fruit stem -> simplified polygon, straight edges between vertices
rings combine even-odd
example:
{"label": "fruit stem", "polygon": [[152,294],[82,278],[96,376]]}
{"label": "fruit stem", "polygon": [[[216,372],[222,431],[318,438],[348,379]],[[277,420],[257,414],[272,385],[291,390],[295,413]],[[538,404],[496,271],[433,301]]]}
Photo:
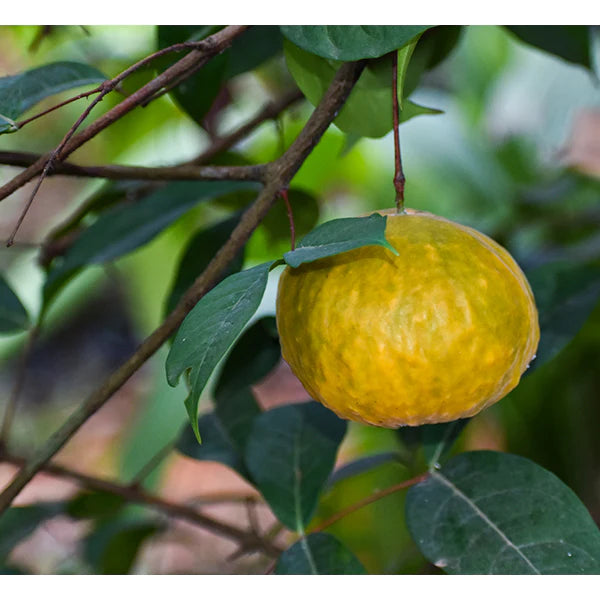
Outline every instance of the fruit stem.
{"label": "fruit stem", "polygon": [[392,53],[392,93],[393,115],[394,146],[395,152],[395,173],[393,181],[396,192],[396,196],[395,200],[396,206],[396,213],[401,214],[405,212],[404,207],[404,191],[406,179],[404,175],[400,148],[399,131],[399,113],[398,90],[398,77],[397,50]]}
{"label": "fruit stem", "polygon": [[283,188],[279,193],[285,203],[290,227],[291,248],[292,252],[295,248],[295,226],[292,208],[289,200],[287,188]]}

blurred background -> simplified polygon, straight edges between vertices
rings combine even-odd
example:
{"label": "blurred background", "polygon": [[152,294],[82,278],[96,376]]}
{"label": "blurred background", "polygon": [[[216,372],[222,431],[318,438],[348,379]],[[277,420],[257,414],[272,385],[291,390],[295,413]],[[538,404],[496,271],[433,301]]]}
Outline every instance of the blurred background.
{"label": "blurred background", "polygon": [[[444,112],[415,118],[400,126],[407,206],[430,211],[482,230],[508,248],[526,272],[551,264],[590,265],[600,260],[600,85],[596,74],[523,43],[503,27],[463,27],[449,56],[424,76],[411,99]],[[89,268],[75,278],[55,300],[29,358],[11,435],[11,452],[26,455],[48,437],[81,401],[160,324],[185,246],[199,227],[222,217],[225,207],[207,203],[185,215],[147,245],[108,265]],[[550,317],[557,322],[576,311],[582,328],[552,360],[528,374],[510,395],[469,422],[453,450],[494,449],[522,455],[550,470],[572,488],[600,524],[600,311],[597,279],[575,305],[558,307]],[[203,129],[167,95],[128,115],[75,153],[72,161],[87,164],[166,165],[192,159],[211,144],[211,139],[246,122],[268,101],[294,85],[281,55],[230,81],[221,107]],[[99,477],[129,482],[157,452],[170,446],[185,423],[185,385],[172,389],[165,383],[163,350],[143,367],[113,399],[91,419],[57,457],[58,462]],[[394,206],[392,133],[380,139],[355,139],[332,126],[293,180],[290,201],[308,230],[318,222]],[[157,48],[157,29],[149,26],[0,27],[0,77],[61,59],[90,63],[111,77]],[[173,450],[145,480],[146,489],[175,502],[195,502],[208,513],[243,527],[254,517],[262,528],[269,529],[275,520],[254,490],[231,469],[217,462],[197,461]],[[173,520],[135,539],[120,569],[135,573],[263,573],[270,562],[262,556],[231,557],[236,545],[194,526]],[[0,247],[1,272],[34,317],[40,309],[44,270],[38,265],[39,243],[76,208],[105,185],[102,181],[52,176],[46,180],[12,248]],[[14,571],[36,573],[83,573],[110,571],[99,557],[106,554],[110,527],[97,521],[59,516],[44,521],[4,556]],[[404,494],[398,492],[351,514],[331,528],[372,573],[434,573],[408,536],[403,517]],[[333,484],[323,497],[315,522],[322,521],[349,505],[410,476],[410,468],[398,461],[385,463]],[[265,122],[232,151],[240,162],[258,163],[274,159],[299,131],[313,107],[300,101],[276,120]],[[83,99],[28,125],[24,132],[0,137],[0,149],[43,153],[56,146],[88,102]],[[393,431],[352,424],[339,455],[340,466],[358,457],[385,452],[410,452],[410,442]],[[307,399],[305,391],[282,362],[253,389],[263,408]],[[290,247],[286,221],[274,218],[275,223],[257,230],[246,248],[246,267],[275,257]],[[0,412],[12,391],[26,334],[0,336]],[[19,496],[19,503],[59,501],[79,495],[76,483],[42,474]],[[0,239],[7,239],[32,187],[26,186],[0,204]],[[274,315],[277,271],[270,280],[258,317]],[[126,82],[122,93],[131,92],[154,75],[147,69]],[[10,180],[20,169],[0,165],[0,184]],[[9,481],[15,467],[0,463],[0,487]],[[147,509],[132,506],[119,509],[123,522]],[[115,105],[123,97],[113,93],[92,116]],[[55,96],[32,111],[57,103]],[[200,410],[211,409],[208,392]],[[286,532],[273,532],[286,542]]]}

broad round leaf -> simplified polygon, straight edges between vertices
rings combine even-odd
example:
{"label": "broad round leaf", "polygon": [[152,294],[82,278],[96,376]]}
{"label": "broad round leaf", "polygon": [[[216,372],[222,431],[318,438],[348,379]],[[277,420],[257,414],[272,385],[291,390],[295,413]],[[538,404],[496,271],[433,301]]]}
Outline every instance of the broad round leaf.
{"label": "broad round leaf", "polygon": [[275,574],[284,575],[342,575],[367,574],[366,570],[357,558],[338,540],[330,534],[322,533],[315,533],[301,539],[285,551],[278,560],[275,570]]}
{"label": "broad round leaf", "polygon": [[409,490],[406,506],[407,524],[413,538],[427,559],[447,572],[454,574],[600,574],[600,532],[586,509],[574,493],[553,474],[525,458],[497,452],[481,451],[461,454],[452,459],[440,470],[432,470],[429,478]]}
{"label": "broad round leaf", "polygon": [[[342,131],[366,137],[379,138],[391,131],[393,124],[392,99],[392,65],[390,56],[386,56],[370,63],[365,69],[334,122]],[[341,63],[314,55],[287,41],[284,45],[284,50],[287,66],[298,86],[312,105],[317,105],[328,87]],[[420,114],[434,114],[440,112],[403,100],[399,118],[403,122]],[[399,72],[398,87],[401,96],[403,86],[402,75],[406,70]],[[399,65],[403,64],[404,48],[399,54]]]}
{"label": "broad round leaf", "polygon": [[257,487],[276,515],[287,528],[302,532],[314,513],[321,492],[333,468],[338,448],[344,437],[347,425],[332,412],[315,402],[285,406],[264,412],[254,420],[253,427],[246,445],[245,462]]}
{"label": "broad round leaf", "polygon": [[362,26],[352,25],[348,26],[332,25],[325,26],[282,26],[281,29],[285,37],[301,48],[307,51],[325,58],[343,61],[351,61],[363,59],[380,57],[394,50],[400,49],[418,35],[430,27],[414,25],[404,26]]}

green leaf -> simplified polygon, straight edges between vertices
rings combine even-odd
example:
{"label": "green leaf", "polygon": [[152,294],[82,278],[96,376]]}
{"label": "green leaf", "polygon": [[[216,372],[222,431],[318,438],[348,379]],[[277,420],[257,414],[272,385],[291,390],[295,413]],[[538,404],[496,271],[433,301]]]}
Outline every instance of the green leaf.
{"label": "green leaf", "polygon": [[425,459],[429,468],[439,468],[439,464],[450,450],[461,433],[470,420],[468,419],[458,419],[458,420],[446,423],[430,424],[423,425],[416,427],[402,427],[396,430],[398,435],[404,444],[410,447],[414,447],[418,446],[422,447]]}
{"label": "green leaf", "polygon": [[266,317],[259,320],[245,331],[236,343],[224,364],[215,388],[215,398],[218,404],[220,399],[256,383],[265,377],[278,363],[281,357],[281,353],[275,321],[274,317]]}
{"label": "green leaf", "polygon": [[[187,79],[175,88],[172,93],[176,101],[198,124],[203,125],[204,120],[223,86],[235,76],[254,69],[282,50],[282,35],[277,26],[252,26],[235,40],[228,49],[211,59],[198,73]],[[177,26],[167,25],[158,27],[157,32],[159,49],[184,41],[198,41],[210,35],[221,27],[193,26]],[[165,61],[165,66],[170,63]]]}
{"label": "green leaf", "polygon": [[427,30],[420,36],[412,53],[404,79],[404,86],[403,93],[407,97],[417,88],[423,74],[427,71],[432,69],[442,62],[455,48],[459,40],[463,27],[461,26],[437,26]]}
{"label": "green leaf", "polygon": [[10,333],[25,330],[30,326],[29,316],[25,308],[19,299],[0,274],[0,333]]}
{"label": "green leaf", "polygon": [[369,245],[380,245],[390,250],[397,256],[397,252],[385,238],[386,217],[375,213],[367,217],[356,217],[331,220],[319,226],[301,240],[295,250],[284,253],[284,260],[290,266],[296,268],[302,264],[314,261],[325,257],[332,256],[357,248]]}
{"label": "green leaf", "polygon": [[497,452],[481,451],[460,454],[447,463],[440,471],[434,470],[427,479],[410,489],[406,501],[407,524],[413,538],[427,559],[451,574],[600,574],[600,532],[586,509],[574,493],[553,474],[525,458]]}
{"label": "green leaf", "polygon": [[236,343],[224,364],[215,388],[215,412],[233,444],[243,454],[254,420],[261,412],[250,387],[265,377],[280,362],[281,354],[274,317],[267,317],[260,320],[245,331]]}
{"label": "green leaf", "polygon": [[320,494],[333,468],[338,448],[344,437],[347,425],[332,412],[315,402],[310,402],[285,406],[266,411],[256,418],[246,445],[245,462],[255,484],[278,518],[287,527],[302,534],[316,508]]}
{"label": "green leaf", "polygon": [[329,534],[320,532],[311,534],[302,538],[285,551],[278,559],[274,573],[280,575],[355,575],[367,574],[366,570],[357,558],[337,539]]}
{"label": "green leaf", "polygon": [[575,265],[570,262],[556,262],[538,268],[527,273],[528,278],[534,293],[538,309],[541,334],[536,358],[530,366],[535,369],[555,357],[573,338],[581,328],[600,299],[600,267],[592,264]]}
{"label": "green leaf", "polygon": [[330,25],[328,26],[282,26],[281,29],[285,37],[298,46],[309,52],[325,58],[341,61],[352,61],[380,57],[394,50],[400,49],[418,35],[430,27],[414,25],[406,26],[348,26]]}
{"label": "green leaf", "polygon": [[85,64],[74,62],[56,62],[32,69],[19,74],[0,78],[0,133],[9,133],[18,129],[12,122],[40,101],[48,97],[69,89],[105,81],[107,78],[97,69]]}
{"label": "green leaf", "polygon": [[392,462],[401,463],[401,455],[397,452],[382,452],[369,456],[363,457],[342,466],[334,471],[328,479],[327,486],[330,487],[343,480],[369,471],[378,467],[378,466]]}
{"label": "green leaf", "polygon": [[592,68],[591,30],[589,26],[568,25],[552,26],[528,26],[506,26],[510,31],[522,41],[573,63],[582,65],[588,68]]}
{"label": "green leaf", "polygon": [[52,298],[65,282],[81,268],[93,264],[100,264],[117,258],[147,243],[177,219],[200,202],[208,200],[227,192],[248,187],[253,185],[242,182],[202,182],[173,182],[135,203],[118,206],[101,215],[88,229],[84,231],[62,259],[50,270],[44,289],[44,296],[46,303]]}
{"label": "green leaf", "polygon": [[[390,56],[386,56],[371,62],[367,65],[334,123],[344,132],[366,137],[379,138],[391,131],[393,124],[392,101],[392,64]],[[327,89],[341,63],[319,57],[287,41],[284,45],[285,58],[289,70],[298,86],[309,101],[316,106]],[[432,114],[439,111],[424,108],[407,101],[402,104],[404,108],[400,113],[400,121],[404,122],[411,118],[420,114]],[[399,93],[402,94],[403,84],[402,73],[399,73],[398,84]],[[400,64],[405,53],[399,53]]]}
{"label": "green leaf", "polygon": [[189,427],[184,428],[176,446],[178,451],[196,460],[218,462],[231,468],[247,479],[250,479],[242,457],[225,431],[220,421],[214,413],[208,413],[198,418],[198,429],[202,437],[202,444],[198,444],[195,434]]}
{"label": "green leaf", "polygon": [[125,502],[124,498],[113,493],[102,491],[83,491],[68,502],[66,509],[66,513],[70,516],[76,519],[94,519],[110,517],[115,514],[124,506]]}
{"label": "green leaf", "polygon": [[31,534],[45,521],[61,514],[64,509],[64,504],[60,502],[51,502],[10,508],[0,517],[0,561],[4,561],[16,545]]}
{"label": "green leaf", "polygon": [[163,529],[154,521],[127,518],[121,517],[100,522],[96,528],[83,541],[84,556],[97,574],[106,575],[122,575],[130,573],[132,567],[142,545],[147,539]]}
{"label": "green leaf", "polygon": [[229,276],[202,298],[187,316],[178,331],[166,361],[167,380],[171,386],[175,386],[184,371],[190,370],[190,394],[185,402],[190,421],[198,439],[200,441],[197,423],[197,417],[199,398],[213,370],[257,310],[265,290],[269,271],[274,262],[272,261]]}
{"label": "green leaf", "polygon": [[261,414],[261,410],[249,386],[230,393],[226,396],[222,397],[216,399],[215,413],[219,420],[231,443],[239,453],[243,454],[253,426],[254,420]]}
{"label": "green leaf", "polygon": [[[205,269],[216,253],[228,239],[231,233],[239,222],[239,214],[198,232],[189,242],[179,264],[176,277],[166,303],[166,314],[170,313],[175,307],[183,295],[196,279]],[[242,248],[228,266],[223,274],[222,278],[239,271],[243,267],[244,257],[244,248]]]}

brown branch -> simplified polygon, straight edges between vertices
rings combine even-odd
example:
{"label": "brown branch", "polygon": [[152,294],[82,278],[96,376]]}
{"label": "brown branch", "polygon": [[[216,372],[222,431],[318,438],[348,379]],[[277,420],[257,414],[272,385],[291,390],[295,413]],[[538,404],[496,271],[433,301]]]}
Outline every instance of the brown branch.
{"label": "brown branch", "polygon": [[[271,541],[263,538],[251,528],[246,530],[208,516],[202,513],[191,506],[175,503],[151,494],[138,487],[127,486],[107,480],[88,475],[66,467],[51,463],[44,467],[43,471],[51,475],[74,481],[87,489],[109,493],[119,496],[129,503],[142,505],[156,509],[169,516],[190,522],[216,534],[239,543],[240,547],[246,551],[259,550],[271,556],[278,556],[282,550]],[[219,502],[241,501],[245,502],[249,501],[249,496],[237,497],[229,495],[221,495],[198,499],[204,504]],[[21,466],[26,463],[23,458],[7,455],[0,455],[0,460],[14,465]]]}
{"label": "brown branch", "polygon": [[188,54],[92,123],[78,134],[74,135],[75,131],[94,106],[103,99],[104,95],[113,89],[131,73],[158,56],[161,51],[143,59],[114,78],[103,84],[103,91],[94,100],[63,139],[58,149],[41,157],[34,163],[0,188],[0,200],[5,198],[37,176],[49,171],[52,163],[66,159],[73,152],[100,132],[154,95],[159,90],[188,71],[195,65],[202,66],[211,58],[225,49],[238,36],[246,30],[248,26],[230,26],[199,42],[193,42],[193,48]]}
{"label": "brown branch", "polygon": [[339,520],[356,511],[382,498],[412,486],[424,480],[429,476],[425,473],[408,480],[399,483],[391,486],[383,490],[376,492],[341,511],[312,529],[310,533],[316,533],[328,528]]}
{"label": "brown branch", "polygon": [[322,99],[295,140],[285,154],[267,167],[265,185],[255,201],[244,214],[228,240],[216,254],[204,271],[190,287],[176,307],[165,320],[107,380],[80,405],[62,426],[48,440],[21,469],[0,496],[0,514],[9,507],[16,496],[27,484],[55,455],[90,417],[170,338],[193,307],[215,284],[221,274],[265,216],[277,198],[281,189],[286,187],[327,129],[344,103],[365,66],[364,60],[354,63],[346,63],[341,66]]}
{"label": "brown branch", "polygon": [[[186,164],[163,167],[150,167],[119,165],[90,166],[78,165],[68,162],[63,162],[56,165],[48,175],[62,175],[86,177],[103,178],[114,180],[137,180],[160,181],[185,180],[227,180],[262,181],[264,174],[264,165],[236,166],[206,166],[190,164]],[[20,152],[0,152],[0,164],[25,167],[31,166],[41,157],[37,154]]]}
{"label": "brown branch", "polygon": [[244,138],[265,121],[276,118],[285,110],[303,98],[302,94],[299,90],[295,89],[289,91],[276,100],[267,104],[259,113],[245,124],[229,134],[216,139],[207,150],[204,151],[188,164],[193,164],[198,165],[207,163],[220,153],[232,147],[239,141]]}

